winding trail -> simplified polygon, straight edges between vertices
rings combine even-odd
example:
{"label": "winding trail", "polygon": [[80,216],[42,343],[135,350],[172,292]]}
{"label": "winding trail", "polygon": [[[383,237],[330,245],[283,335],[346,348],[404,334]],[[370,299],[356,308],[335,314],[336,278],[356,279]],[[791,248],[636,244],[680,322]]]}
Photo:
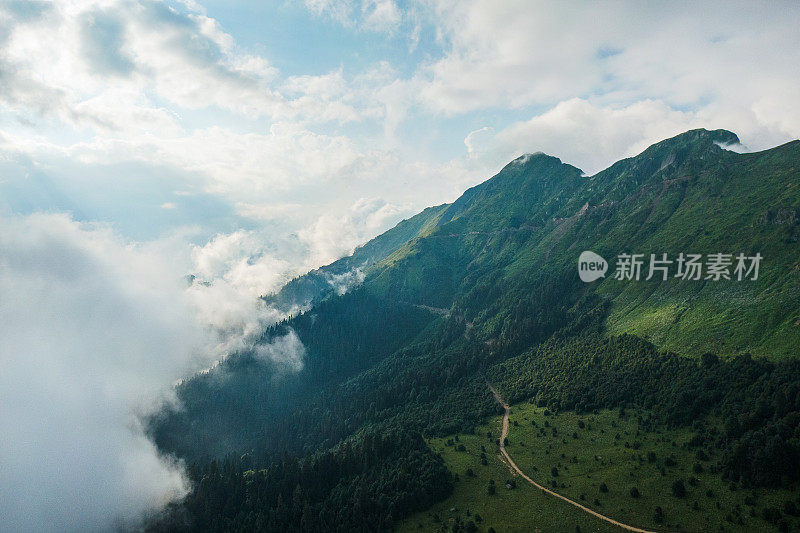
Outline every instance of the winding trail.
{"label": "winding trail", "polygon": [[522,471],[516,464],[506,450],[504,442],[508,434],[509,419],[510,411],[508,404],[506,404],[497,391],[491,384],[487,382],[489,388],[493,394],[497,402],[503,406],[505,412],[503,419],[499,446],[501,455],[504,460],[514,472],[518,474],[535,487],[580,509],[585,512],[590,514],[613,525],[621,528],[625,530],[640,533],[655,533],[655,532],[639,528],[622,523],[599,513],[579,503],[549,489],[535,482]]}

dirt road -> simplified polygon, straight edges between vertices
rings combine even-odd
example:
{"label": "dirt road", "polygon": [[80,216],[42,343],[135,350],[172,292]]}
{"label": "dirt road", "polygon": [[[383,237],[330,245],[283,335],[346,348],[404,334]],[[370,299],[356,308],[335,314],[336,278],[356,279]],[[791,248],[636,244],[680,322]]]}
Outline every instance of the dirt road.
{"label": "dirt road", "polygon": [[535,482],[522,471],[516,464],[506,450],[504,442],[508,434],[509,418],[510,413],[509,406],[506,404],[497,391],[491,384],[487,383],[497,402],[501,404],[505,411],[502,424],[502,428],[499,445],[501,456],[504,460],[514,472],[522,477],[535,487],[546,493],[562,500],[600,519],[625,530],[640,533],[656,533],[651,531],[639,528],[622,523],[599,513],[579,503],[553,491]]}

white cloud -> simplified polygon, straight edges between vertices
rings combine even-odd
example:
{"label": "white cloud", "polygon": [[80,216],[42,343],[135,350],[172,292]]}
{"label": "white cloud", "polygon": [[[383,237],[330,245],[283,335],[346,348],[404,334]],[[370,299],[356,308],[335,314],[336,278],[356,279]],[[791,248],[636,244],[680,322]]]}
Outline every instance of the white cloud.
{"label": "white cloud", "polygon": [[203,246],[192,246],[193,273],[197,276],[189,290],[199,314],[200,323],[220,333],[226,344],[225,353],[242,346],[263,328],[264,324],[273,323],[283,317],[276,311],[265,307],[258,297],[275,291],[286,282],[305,271],[295,263],[277,257],[269,239],[253,231],[239,230],[230,234],[220,234]]}
{"label": "white cloud", "polygon": [[[181,497],[188,489],[181,464],[161,456],[144,434],[139,418],[171,398],[170,386],[180,379],[208,366],[234,350],[249,348],[265,326],[283,317],[258,301],[256,296],[277,288],[298,270],[267,255],[263,239],[244,231],[220,236],[186,256],[189,249],[181,237],[136,245],[121,240],[107,226],[77,223],[64,214],[36,214],[25,217],[0,216],[0,357],[1,423],[4,438],[0,442],[0,513],[5,528],[16,531],[110,530],[124,524],[134,527],[145,514]],[[302,369],[305,348],[292,331],[254,349],[256,354],[290,373]],[[183,275],[191,268],[202,276],[187,287]]]}
{"label": "white cloud", "polygon": [[86,165],[100,165],[112,163],[140,163],[155,167],[170,168],[192,173],[194,184],[203,191],[220,196],[232,202],[251,202],[274,198],[276,194],[311,184],[321,185],[344,175],[356,174],[363,175],[364,169],[375,166],[374,153],[363,153],[350,138],[342,135],[332,136],[316,133],[295,123],[274,123],[267,133],[238,133],[230,129],[215,126],[179,136],[159,136],[152,132],[125,139],[110,137],[98,137],[86,142],[63,145],[38,137],[32,138],[10,134],[1,139],[0,148],[40,161],[56,162],[60,158],[81,162]]}
{"label": "white cloud", "polygon": [[622,158],[636,155],[652,144],[694,128],[727,129],[740,133],[749,149],[764,149],[780,143],[784,136],[757,123],[748,117],[739,117],[711,110],[679,111],[660,101],[644,100],[625,106],[602,105],[574,97],[528,120],[514,123],[493,135],[485,128],[471,132],[464,141],[471,157],[480,161],[487,167],[501,165],[523,153],[539,151],[561,158],[564,162],[577,166],[589,174],[594,174]]}
{"label": "white cloud", "polygon": [[180,466],[160,457],[139,428],[137,414],[151,408],[177,378],[207,362],[202,350],[208,339],[193,319],[192,308],[173,269],[149,249],[125,244],[104,227],[80,225],[63,215],[35,215],[25,218],[4,216],[0,228],[0,339],[0,388],[3,392],[0,421],[4,436],[0,444],[0,489],[0,511],[5,529],[21,531],[112,529],[120,520],[135,521],[140,514],[181,496],[187,488]]}
{"label": "white cloud", "polygon": [[676,111],[661,102],[643,101],[623,107],[599,106],[582,99],[572,99],[561,103],[544,113],[526,121],[513,124],[499,132],[478,149],[483,157],[501,164],[525,152],[541,151],[560,158],[566,163],[575,165],[588,174],[593,174],[611,164],[617,159],[637,154],[653,143],[695,127],[715,127],[700,119],[696,114]]}
{"label": "white cloud", "polygon": [[274,290],[288,280],[287,276],[295,275],[288,262],[275,259],[270,255],[274,246],[263,236],[253,231],[239,230],[229,234],[221,234],[202,246],[193,246],[192,251],[193,266],[195,273],[205,280],[224,278],[248,292],[250,296],[256,297]]}
{"label": "white cloud", "polygon": [[305,7],[314,15],[318,17],[326,17],[347,28],[354,28],[360,31],[383,33],[389,35],[395,34],[403,20],[403,13],[394,0],[304,0]]}
{"label": "white cloud", "polygon": [[363,28],[367,30],[381,32],[390,34],[395,32],[398,28],[402,20],[402,15],[396,3],[392,0],[367,0],[362,3],[362,11],[364,15]]}
{"label": "white cloud", "polygon": [[302,369],[303,361],[305,354],[305,348],[297,335],[293,330],[289,329],[288,333],[274,339],[269,343],[257,345],[255,349],[256,356],[262,359],[276,364],[281,368],[291,372],[297,372]]}
{"label": "white cloud", "polygon": [[464,142],[467,149],[467,154],[470,156],[474,156],[477,150],[476,141],[487,134],[491,133],[494,129],[490,127],[486,126],[473,131],[472,131],[465,137]]}
{"label": "white cloud", "polygon": [[330,214],[321,216],[312,224],[298,231],[299,240],[308,246],[309,263],[315,265],[323,265],[341,257],[352,253],[356,246],[362,244],[372,236],[388,229],[399,221],[403,215],[408,215],[410,210],[407,206],[402,206],[391,204],[379,198],[359,198],[345,215]]}
{"label": "white cloud", "polygon": [[[325,81],[335,79],[336,74],[305,78],[307,87],[290,79],[284,88],[293,93],[290,98],[280,93],[279,73],[264,57],[240,51],[231,35],[222,30],[218,22],[191,5],[183,9],[160,2],[124,0],[59,1],[38,13],[24,18],[9,8],[0,9],[0,63],[4,87],[0,92],[0,102],[30,120],[54,118],[78,128],[90,128],[106,133],[131,133],[158,130],[175,132],[181,120],[179,112],[216,107],[249,119],[260,117],[314,121],[359,121],[361,111],[341,101],[342,87],[325,87]],[[376,9],[375,13],[386,20],[385,9]]]}
{"label": "white cloud", "polygon": [[327,16],[343,25],[350,26],[353,22],[354,2],[347,0],[304,0],[305,5],[309,11],[317,16]]}
{"label": "white cloud", "polygon": [[[255,133],[242,134],[216,127],[198,131],[188,136],[170,139],[152,138],[132,145],[118,144],[108,146],[109,152],[122,151],[117,157],[143,158],[199,172],[207,179],[206,191],[223,195],[234,200],[250,200],[272,196],[276,191],[284,191],[311,182],[323,182],[355,165],[363,156],[351,140],[344,136],[330,136],[318,134],[291,123],[272,124],[267,135]],[[105,157],[102,144],[81,146],[78,151],[86,147],[88,154],[100,147],[99,157]],[[135,153],[126,152],[129,147],[135,148]]]}
{"label": "white cloud", "polygon": [[448,49],[443,57],[420,69],[415,79],[422,101],[433,110],[454,114],[489,108],[519,108],[534,105],[551,107],[575,98],[595,101],[598,105],[626,106],[650,100],[659,101],[673,109],[698,113],[698,117],[726,121],[741,128],[743,136],[760,137],[763,145],[800,136],[800,113],[792,113],[800,100],[800,71],[791,67],[800,61],[800,49],[796,29],[800,23],[800,11],[795,4],[773,4],[769,10],[760,5],[737,2],[650,4],[620,2],[572,7],[546,2],[509,1],[500,4],[489,0],[458,2],[446,0],[433,3],[434,20]]}
{"label": "white cloud", "polygon": [[598,69],[591,61],[595,52],[594,46],[612,13],[593,18],[591,10],[559,9],[559,5],[521,1],[500,3],[480,0],[472,2],[434,2],[435,18],[442,40],[449,46],[443,57],[423,67],[418,76],[425,81],[420,97],[432,108],[450,113],[457,113],[487,107],[519,107],[535,102],[550,102],[599,83],[601,79]]}

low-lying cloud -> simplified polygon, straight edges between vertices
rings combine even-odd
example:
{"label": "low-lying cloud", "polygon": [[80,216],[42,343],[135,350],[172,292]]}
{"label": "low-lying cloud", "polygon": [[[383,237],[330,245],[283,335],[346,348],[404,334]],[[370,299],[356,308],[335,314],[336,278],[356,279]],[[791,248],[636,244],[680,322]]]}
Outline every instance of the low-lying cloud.
{"label": "low-lying cloud", "polygon": [[[222,359],[231,353],[252,348],[265,327],[286,317],[286,311],[267,306],[259,297],[276,291],[291,278],[304,273],[304,269],[297,267],[295,262],[275,256],[267,238],[254,231],[239,230],[229,234],[220,234],[203,246],[193,246],[191,253],[193,277],[187,291],[197,312],[198,322],[216,335],[216,359]],[[285,339],[274,345],[261,345],[256,348],[257,355],[293,371],[299,371],[302,367],[304,348],[292,331],[294,337]]]}
{"label": "low-lying cloud", "polygon": [[[219,316],[204,315],[198,300],[221,302],[232,297],[230,293],[214,294],[214,282],[188,290],[181,276],[184,265],[165,258],[164,244],[136,245],[125,242],[106,226],[79,223],[62,214],[37,214],[26,216],[0,216],[0,387],[3,396],[0,405],[0,515],[3,529],[14,531],[50,531],[102,530],[135,524],[142,514],[180,497],[189,489],[180,464],[161,456],[140,428],[140,417],[168,398],[173,382],[211,364],[235,337],[243,343],[241,335],[219,334],[224,325]],[[259,354],[296,371],[302,364],[302,345],[296,336],[288,335],[271,345],[261,347]],[[224,279],[231,266],[223,260],[210,275],[219,275],[235,293],[237,275]],[[230,326],[243,321],[253,327],[266,317],[246,318],[247,312],[254,313],[255,303],[248,310],[237,310]],[[264,276],[263,268],[249,274]]]}
{"label": "low-lying cloud", "polygon": [[287,333],[282,336],[274,338],[271,342],[255,346],[254,350],[256,357],[266,361],[286,371],[293,372],[298,372],[302,369],[305,353],[305,348],[295,330],[289,329]]}

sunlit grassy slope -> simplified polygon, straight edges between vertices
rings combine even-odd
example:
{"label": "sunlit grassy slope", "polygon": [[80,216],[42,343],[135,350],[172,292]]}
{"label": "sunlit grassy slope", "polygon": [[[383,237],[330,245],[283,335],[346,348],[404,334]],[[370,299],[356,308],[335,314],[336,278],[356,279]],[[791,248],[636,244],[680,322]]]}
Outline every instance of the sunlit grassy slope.
{"label": "sunlit grassy slope", "polygon": [[[685,446],[694,433],[689,429],[666,429],[648,424],[649,413],[644,410],[606,411],[581,416],[571,412],[552,413],[524,402],[512,407],[507,449],[519,467],[536,481],[612,518],[639,527],[663,531],[777,531],[777,525],[764,519],[779,509],[791,530],[800,527],[800,520],[785,513],[786,501],[800,508],[797,491],[732,489],[712,468],[718,458],[713,450],[694,451]],[[474,522],[480,532],[492,527],[497,531],[577,531],[620,531],[554,498],[543,494],[518,477],[514,477],[500,460],[495,440],[499,435],[501,417],[497,417],[471,435],[457,435],[429,440],[429,446],[443,456],[449,469],[460,476],[451,497],[428,510],[414,515],[402,523],[400,531],[451,529],[454,524]],[[673,496],[673,483],[682,480],[686,495],[679,497]],[[495,480],[495,495],[487,494],[490,480]],[[516,479],[516,489],[506,489],[505,482]],[[656,507],[661,507],[663,519],[657,522]],[[481,462],[481,451],[485,449],[486,465]],[[714,428],[716,421],[710,419],[705,422]],[[481,516],[481,522],[476,521],[475,512]]]}
{"label": "sunlit grassy slope", "polygon": [[[359,268],[366,276],[365,286],[378,295],[439,308],[451,308],[474,324],[474,332],[488,341],[499,335],[516,302],[530,294],[531,283],[549,280],[562,286],[577,280],[577,259],[582,250],[593,250],[606,258],[611,266],[606,279],[572,290],[575,297],[595,292],[610,304],[606,325],[610,334],[631,333],[647,338],[662,347],[690,355],[711,349],[725,355],[747,351],[775,359],[791,358],[800,352],[800,245],[800,140],[758,153],[740,154],[721,147],[739,141],[731,131],[693,130],[654,145],[635,157],[624,159],[590,178],[574,167],[546,154],[525,155],[511,162],[494,177],[466,191],[457,201],[424,210],[359,248],[352,255],[295,280],[267,301],[285,306],[310,303],[332,293],[331,278]],[[763,260],[758,281],[685,281],[676,279],[627,282],[612,279],[618,253],[667,254],[674,259],[680,253],[762,253]]]}
{"label": "sunlit grassy slope", "polygon": [[[544,154],[525,156],[510,163],[496,176],[471,190],[427,220],[427,229],[371,267],[365,285],[376,293],[436,307],[450,308],[473,323],[473,332],[488,341],[500,335],[517,302],[531,295],[531,285],[552,283],[559,290],[577,281],[577,259],[582,250],[594,250],[611,263],[606,279],[571,289],[574,299],[594,292],[610,304],[606,325],[610,334],[632,333],[648,339],[662,347],[691,355],[711,349],[724,355],[745,352],[780,359],[800,354],[800,245],[800,142],[796,141],[759,153],[741,154],[723,149],[720,145],[738,140],[730,131],[694,130],[652,146],[639,155],[619,162],[595,176],[583,177],[580,170]],[[667,254],[674,260],[681,253],[763,254],[758,280],[687,281],[676,279],[645,281],[647,265],[639,282],[612,279],[618,253]]]}

